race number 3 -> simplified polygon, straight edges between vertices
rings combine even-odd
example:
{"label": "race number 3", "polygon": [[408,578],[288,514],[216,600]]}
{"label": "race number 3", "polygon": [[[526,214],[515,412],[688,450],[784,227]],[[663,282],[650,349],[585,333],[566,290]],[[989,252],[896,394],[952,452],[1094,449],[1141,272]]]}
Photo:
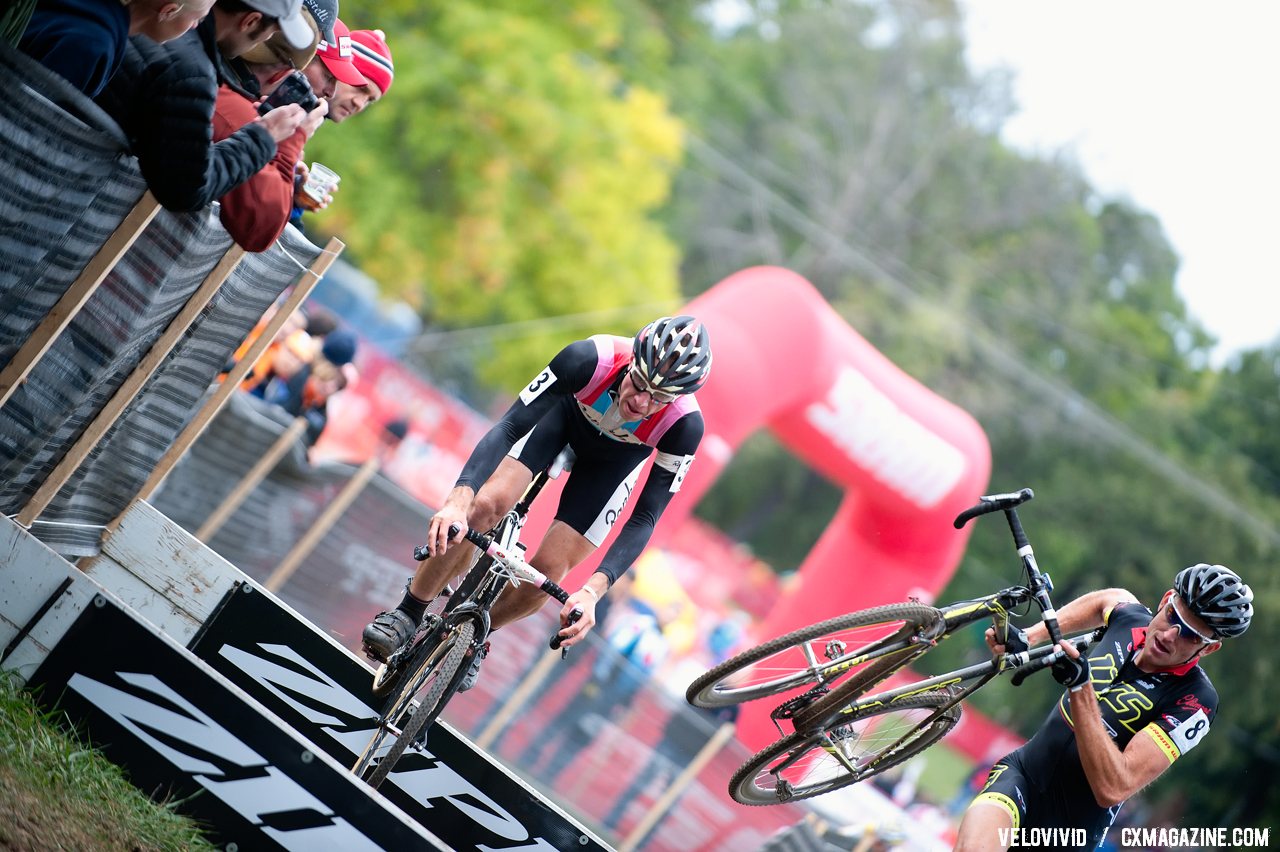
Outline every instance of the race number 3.
{"label": "race number 3", "polygon": [[530,383],[519,393],[519,398],[526,406],[530,404],[556,381],[556,377],[548,366]]}

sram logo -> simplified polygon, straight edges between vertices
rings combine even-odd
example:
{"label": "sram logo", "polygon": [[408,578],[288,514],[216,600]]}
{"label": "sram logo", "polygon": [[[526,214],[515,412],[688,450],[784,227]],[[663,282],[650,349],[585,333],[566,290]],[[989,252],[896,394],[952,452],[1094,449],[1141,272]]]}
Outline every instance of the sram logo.
{"label": "sram logo", "polygon": [[[360,699],[286,644],[258,643],[263,656],[225,643],[217,654],[320,730],[301,732],[316,742],[320,731],[343,745],[353,761],[369,740],[377,714]],[[541,837],[535,837],[517,818],[443,762],[423,750],[430,763],[427,767],[393,771],[387,779],[428,809],[432,800],[445,799],[480,827],[496,836],[520,845],[476,846],[482,852],[501,850],[540,850],[555,852],[556,848]]]}
{"label": "sram logo", "polygon": [[[77,673],[68,680],[68,687],[116,721],[193,780],[285,849],[307,852],[320,848],[351,850],[376,850],[380,847],[265,758],[154,675],[128,672],[114,673],[139,694],[125,691]],[[287,815],[287,819],[271,825],[271,815]]]}

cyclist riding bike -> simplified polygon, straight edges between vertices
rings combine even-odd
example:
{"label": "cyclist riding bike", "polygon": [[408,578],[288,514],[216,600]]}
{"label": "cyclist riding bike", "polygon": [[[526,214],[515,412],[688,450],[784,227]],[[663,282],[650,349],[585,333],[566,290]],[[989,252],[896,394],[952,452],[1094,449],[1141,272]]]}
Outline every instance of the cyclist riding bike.
{"label": "cyclist riding bike", "polygon": [[[1086,661],[1072,645],[1062,642],[1068,656],[1054,665],[1053,676],[1068,689],[1031,740],[993,765],[986,784],[965,813],[959,831],[957,850],[1006,850],[1017,835],[1010,828],[1086,829],[1089,846],[1098,846],[1125,800],[1154,780],[1204,739],[1217,712],[1219,696],[1198,661],[1220,649],[1223,639],[1243,635],[1251,622],[1253,593],[1235,572],[1222,566],[1202,563],[1180,570],[1171,589],[1163,595],[1155,616],[1124,589],[1093,591],[1060,609],[1057,616],[1063,633],[1074,633],[1105,625],[1105,631]],[[1042,623],[1028,629],[1022,639],[1033,645],[1047,638]],[[986,638],[993,651],[1003,651],[989,629]]]}
{"label": "cyclist riding bike", "polygon": [[[629,518],[598,567],[580,590],[570,595],[560,613],[562,645],[568,648],[582,639],[595,622],[595,605],[644,549],[661,514],[685,478],[704,432],[704,422],[694,394],[706,381],[713,360],[704,324],[687,315],[651,321],[633,339],[601,334],[567,345],[522,391],[506,413],[476,446],[449,496],[430,522],[426,545],[431,556],[419,565],[396,609],[380,613],[362,634],[366,653],[381,663],[413,637],[427,606],[453,578],[467,570],[473,550],[453,547],[470,528],[488,530],[513,507],[536,472],[547,467],[567,444],[575,454],[574,470],[564,487],[555,519],[529,563],[558,583],[601,544],[626,505],[645,461],[656,450],[654,462]],[[528,586],[507,588],[492,609],[493,629],[537,612],[547,596]],[[473,687],[487,643],[462,680],[461,691]],[[569,616],[576,609],[582,616],[574,623]]]}

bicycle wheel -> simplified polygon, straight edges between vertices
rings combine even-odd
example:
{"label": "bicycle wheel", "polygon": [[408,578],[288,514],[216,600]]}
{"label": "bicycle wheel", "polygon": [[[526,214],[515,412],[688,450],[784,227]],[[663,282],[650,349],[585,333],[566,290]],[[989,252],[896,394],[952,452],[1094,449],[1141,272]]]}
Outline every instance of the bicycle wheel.
{"label": "bicycle wheel", "polygon": [[[929,635],[941,627],[941,614],[936,608],[915,602],[882,606],[843,615],[794,631],[743,652],[710,670],[691,683],[686,692],[687,701],[696,706],[711,708],[723,707],[835,679],[863,669],[897,643],[902,643],[916,635]],[[907,663],[927,646],[900,646],[912,652],[896,655],[902,659],[896,668]]]}
{"label": "bicycle wheel", "polygon": [[814,797],[872,777],[923,751],[938,741],[959,721],[961,710],[959,705],[950,708],[927,725],[923,724],[936,710],[952,699],[948,693],[937,691],[907,698],[885,705],[868,706],[854,712],[838,726],[810,734],[795,732],[756,754],[739,768],[730,780],[729,793],[740,804],[756,806],[778,804]]}
{"label": "bicycle wheel", "polygon": [[[379,722],[379,730],[371,740],[354,768],[355,772],[375,788],[379,786],[417,735],[436,719],[456,688],[459,671],[474,638],[476,624],[468,618],[455,624],[446,625],[438,641],[423,649],[424,653],[417,659],[401,690],[390,703]],[[388,736],[395,736],[395,740],[374,766],[370,767]],[[426,689],[416,708],[412,704],[413,697]]]}
{"label": "bicycle wheel", "polygon": [[834,724],[844,709],[855,702],[898,670],[927,652],[927,648],[908,648],[903,653],[886,655],[865,667],[852,677],[842,682],[825,695],[820,696],[807,706],[797,710],[792,718],[793,729],[797,731],[813,732]]}

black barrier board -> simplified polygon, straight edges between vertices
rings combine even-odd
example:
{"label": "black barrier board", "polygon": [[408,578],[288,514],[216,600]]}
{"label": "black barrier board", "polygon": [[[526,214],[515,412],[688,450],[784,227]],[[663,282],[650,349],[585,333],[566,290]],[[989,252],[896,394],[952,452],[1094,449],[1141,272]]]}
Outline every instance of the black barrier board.
{"label": "black barrier board", "polygon": [[[196,655],[287,722],[303,736],[346,766],[352,765],[371,736],[382,701],[372,696],[370,671],[271,596],[245,584],[231,591],[189,647]],[[452,848],[460,850],[601,850],[609,848],[538,794],[442,725],[432,726],[425,749],[408,751],[379,791]]]}
{"label": "black barrier board", "polygon": [[229,850],[375,850],[432,848],[430,837],[341,769],[312,752],[311,746],[224,681],[100,594],[81,614],[27,683],[47,707],[57,707],[141,789],[182,800],[181,810],[206,824],[211,839]]}

